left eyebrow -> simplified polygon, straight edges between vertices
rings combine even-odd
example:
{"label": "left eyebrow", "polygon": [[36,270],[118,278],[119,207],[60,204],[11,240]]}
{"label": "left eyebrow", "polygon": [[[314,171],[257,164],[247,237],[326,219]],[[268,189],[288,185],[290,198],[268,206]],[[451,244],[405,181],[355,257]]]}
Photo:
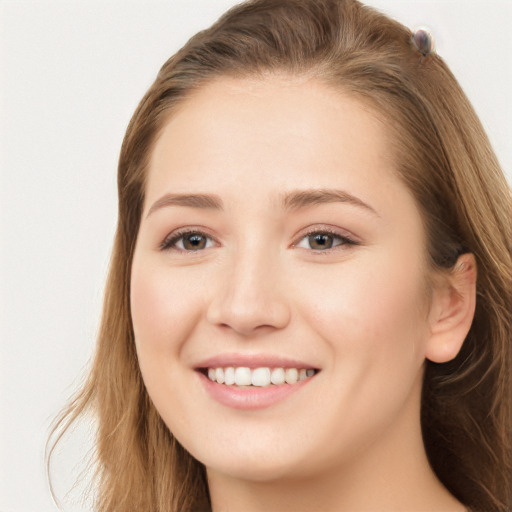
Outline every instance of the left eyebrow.
{"label": "left eyebrow", "polygon": [[333,189],[309,189],[307,190],[298,190],[287,193],[282,196],[282,205],[285,210],[297,210],[319,204],[338,202],[345,203],[364,209],[380,217],[380,216],[374,208],[359,198],[343,190]]}

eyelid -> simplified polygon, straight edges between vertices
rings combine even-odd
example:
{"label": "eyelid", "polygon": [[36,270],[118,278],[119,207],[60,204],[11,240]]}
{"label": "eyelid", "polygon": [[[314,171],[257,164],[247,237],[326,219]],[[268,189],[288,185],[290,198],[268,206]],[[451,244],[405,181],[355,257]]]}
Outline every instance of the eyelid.
{"label": "eyelid", "polygon": [[317,253],[325,253],[342,248],[347,245],[352,246],[361,245],[361,241],[357,237],[347,230],[327,225],[317,225],[308,227],[297,236],[296,240],[291,246],[295,248],[301,248],[297,246],[303,239],[313,234],[328,234],[345,242],[331,248],[321,250],[309,249],[307,250]]}
{"label": "eyelid", "polygon": [[216,245],[220,245],[215,237],[213,237],[204,227],[186,226],[188,227],[179,228],[169,233],[158,246],[159,250],[164,251],[173,251],[181,253],[196,253],[204,251],[206,249],[201,249],[196,251],[183,249],[176,247],[176,242],[188,234],[198,234],[213,241]]}

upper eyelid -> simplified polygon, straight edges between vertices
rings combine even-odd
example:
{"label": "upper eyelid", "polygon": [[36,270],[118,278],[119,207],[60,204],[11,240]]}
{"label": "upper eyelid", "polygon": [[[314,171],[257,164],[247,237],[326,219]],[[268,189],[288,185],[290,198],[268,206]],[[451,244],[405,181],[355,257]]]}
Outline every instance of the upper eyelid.
{"label": "upper eyelid", "polygon": [[360,243],[359,238],[349,231],[345,229],[335,227],[326,225],[322,225],[318,226],[312,226],[301,231],[295,238],[296,242],[291,245],[295,245],[299,242],[305,237],[315,233],[323,233],[331,235],[336,236],[343,239],[348,239],[356,243]]}
{"label": "upper eyelid", "polygon": [[[212,240],[216,243],[218,243],[217,238],[211,235],[208,231],[203,228],[179,228],[173,231],[167,235],[165,237],[159,245],[159,249],[163,250],[167,249],[172,246],[167,245],[171,242],[175,242],[172,247],[176,248],[175,245],[178,240],[188,234],[198,234]],[[180,249],[175,249],[183,252],[193,252]]]}

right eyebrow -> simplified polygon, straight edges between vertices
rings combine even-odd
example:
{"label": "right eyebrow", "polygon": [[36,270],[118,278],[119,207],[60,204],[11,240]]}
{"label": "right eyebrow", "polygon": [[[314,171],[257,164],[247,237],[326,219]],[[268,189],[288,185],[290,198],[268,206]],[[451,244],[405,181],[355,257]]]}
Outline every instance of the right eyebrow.
{"label": "right eyebrow", "polygon": [[223,203],[219,196],[207,194],[166,194],[153,203],[148,212],[146,218],[150,216],[155,211],[159,209],[171,206],[181,206],[204,209],[210,209],[223,210]]}

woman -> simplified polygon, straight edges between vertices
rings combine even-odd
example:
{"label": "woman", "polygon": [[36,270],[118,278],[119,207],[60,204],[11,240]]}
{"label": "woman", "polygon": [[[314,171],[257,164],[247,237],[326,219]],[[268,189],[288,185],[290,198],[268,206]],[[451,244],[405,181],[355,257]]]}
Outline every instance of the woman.
{"label": "woman", "polygon": [[211,28],[196,35],[166,63],[138,107],[127,130],[119,161],[119,220],[96,357],[87,384],[63,419],[67,425],[92,408],[97,418],[98,511],[271,510],[387,510],[506,511],[512,506],[511,463],[511,262],[510,193],[488,141],[466,97],[440,57],[432,53],[431,38],[424,32],[414,33],[354,0],[259,0],[232,9]]}

